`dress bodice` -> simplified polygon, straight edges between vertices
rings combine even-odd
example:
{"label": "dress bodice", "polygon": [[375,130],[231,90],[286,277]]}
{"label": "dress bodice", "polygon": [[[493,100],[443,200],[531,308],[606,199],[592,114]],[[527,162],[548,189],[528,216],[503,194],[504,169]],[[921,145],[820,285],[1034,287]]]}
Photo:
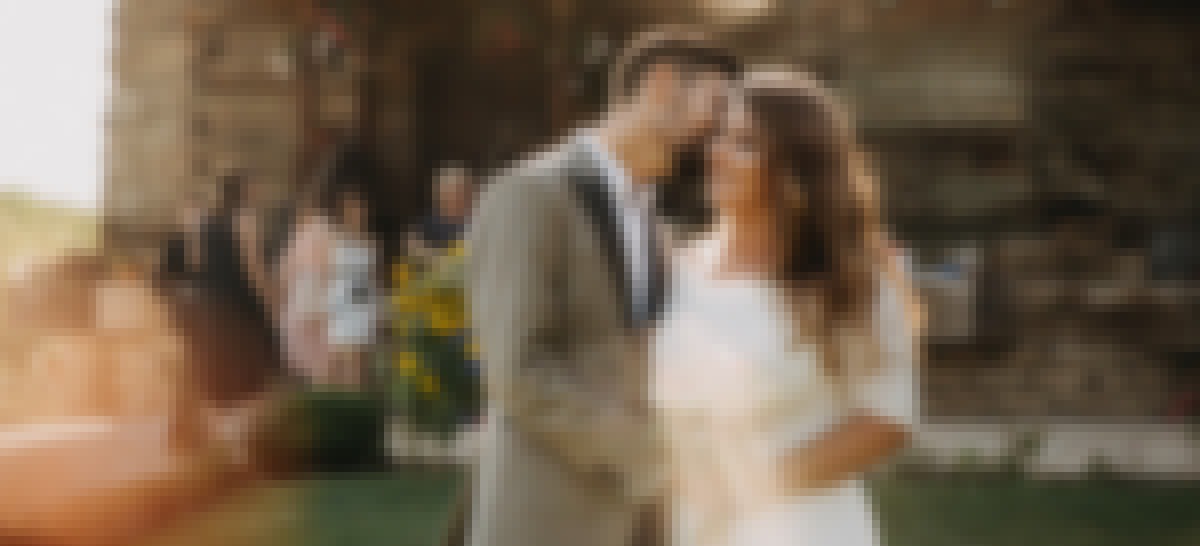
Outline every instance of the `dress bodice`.
{"label": "dress bodice", "polygon": [[837,410],[836,387],[823,367],[821,344],[797,329],[790,309],[783,302],[775,283],[763,278],[713,278],[708,272],[710,247],[700,246],[696,259],[682,260],[676,270],[671,305],[658,330],[655,343],[654,394],[657,407],[664,413],[708,418],[750,420],[765,424],[774,419],[793,421],[797,415],[825,416]]}
{"label": "dress bodice", "polygon": [[[764,278],[715,278],[710,274],[719,248],[711,239],[690,250],[688,258],[677,260],[672,296],[653,343],[652,401],[657,411],[679,489],[676,493],[679,517],[675,530],[677,546],[765,544],[831,543],[865,546],[876,543],[866,498],[859,480],[848,480],[815,499],[797,497],[780,488],[783,457],[791,450],[805,446],[836,425],[851,410],[867,410],[910,424],[915,413],[911,356],[906,347],[893,290],[882,290],[876,316],[880,363],[869,374],[858,356],[847,356],[845,372],[834,378],[826,369],[821,338],[801,327],[793,306],[785,304],[778,286]],[[728,521],[725,538],[708,535],[705,526],[714,521]],[[842,355],[858,355],[843,348]]]}

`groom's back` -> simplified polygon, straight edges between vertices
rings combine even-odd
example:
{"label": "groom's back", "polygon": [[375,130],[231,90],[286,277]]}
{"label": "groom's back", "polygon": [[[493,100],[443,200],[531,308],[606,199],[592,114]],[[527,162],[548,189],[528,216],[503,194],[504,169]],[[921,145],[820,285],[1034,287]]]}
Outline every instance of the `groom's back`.
{"label": "groom's back", "polygon": [[617,482],[596,479],[591,471],[603,464],[620,442],[588,433],[588,418],[598,399],[638,396],[629,390],[644,387],[643,369],[629,360],[631,351],[622,303],[603,230],[598,229],[579,183],[589,168],[586,149],[573,139],[555,149],[526,160],[496,176],[480,200],[469,236],[470,264],[468,276],[473,326],[480,345],[489,399],[488,430],[477,469],[470,544],[477,546],[527,546],[531,544],[574,544],[582,546],[610,546],[624,543],[630,531],[632,509]]}

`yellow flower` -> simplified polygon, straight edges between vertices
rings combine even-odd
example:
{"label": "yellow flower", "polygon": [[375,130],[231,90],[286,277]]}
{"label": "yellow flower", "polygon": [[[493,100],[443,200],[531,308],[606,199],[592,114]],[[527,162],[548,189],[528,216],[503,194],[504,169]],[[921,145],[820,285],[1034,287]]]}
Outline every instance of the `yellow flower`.
{"label": "yellow flower", "polygon": [[399,262],[394,264],[392,270],[392,280],[395,285],[403,285],[409,282],[411,278],[411,271],[407,263]]}
{"label": "yellow flower", "polygon": [[436,378],[430,375],[424,375],[419,378],[418,386],[421,392],[425,394],[432,394],[437,393],[440,387]]}
{"label": "yellow flower", "polygon": [[409,352],[403,352],[398,355],[395,363],[397,368],[402,372],[409,374],[415,373],[420,363],[416,355]]}
{"label": "yellow flower", "polygon": [[397,294],[393,298],[393,304],[396,310],[403,314],[429,314],[431,303],[428,298],[408,293]]}
{"label": "yellow flower", "polygon": [[450,313],[443,309],[435,309],[430,314],[430,325],[433,330],[440,334],[450,333],[458,328],[458,322],[454,320],[454,316]]}

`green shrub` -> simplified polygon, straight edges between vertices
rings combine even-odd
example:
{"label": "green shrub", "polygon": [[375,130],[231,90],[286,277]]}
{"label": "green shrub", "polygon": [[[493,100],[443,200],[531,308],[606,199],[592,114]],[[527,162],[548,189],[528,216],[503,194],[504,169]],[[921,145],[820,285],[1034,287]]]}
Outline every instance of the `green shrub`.
{"label": "green shrub", "polygon": [[371,470],[380,468],[386,461],[385,437],[387,420],[386,404],[379,398],[356,392],[328,391],[309,391],[294,394],[283,399],[260,425],[258,432],[253,435],[250,450],[256,467],[272,475],[288,475],[300,472],[325,472]]}

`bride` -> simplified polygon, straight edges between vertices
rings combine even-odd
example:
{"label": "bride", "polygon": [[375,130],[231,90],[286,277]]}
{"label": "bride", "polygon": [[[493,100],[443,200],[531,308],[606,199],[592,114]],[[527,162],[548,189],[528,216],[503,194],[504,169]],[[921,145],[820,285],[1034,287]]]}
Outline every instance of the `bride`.
{"label": "bride", "polygon": [[889,256],[871,184],[855,150],[849,122],[821,86],[797,76],[777,73],[749,76],[734,95],[708,153],[708,197],[717,217],[714,228],[682,251],[676,262],[673,305],[655,333],[652,393],[670,455],[674,546],[878,545],[880,541],[861,474],[902,448],[917,414],[913,368],[916,310],[897,261]]}

